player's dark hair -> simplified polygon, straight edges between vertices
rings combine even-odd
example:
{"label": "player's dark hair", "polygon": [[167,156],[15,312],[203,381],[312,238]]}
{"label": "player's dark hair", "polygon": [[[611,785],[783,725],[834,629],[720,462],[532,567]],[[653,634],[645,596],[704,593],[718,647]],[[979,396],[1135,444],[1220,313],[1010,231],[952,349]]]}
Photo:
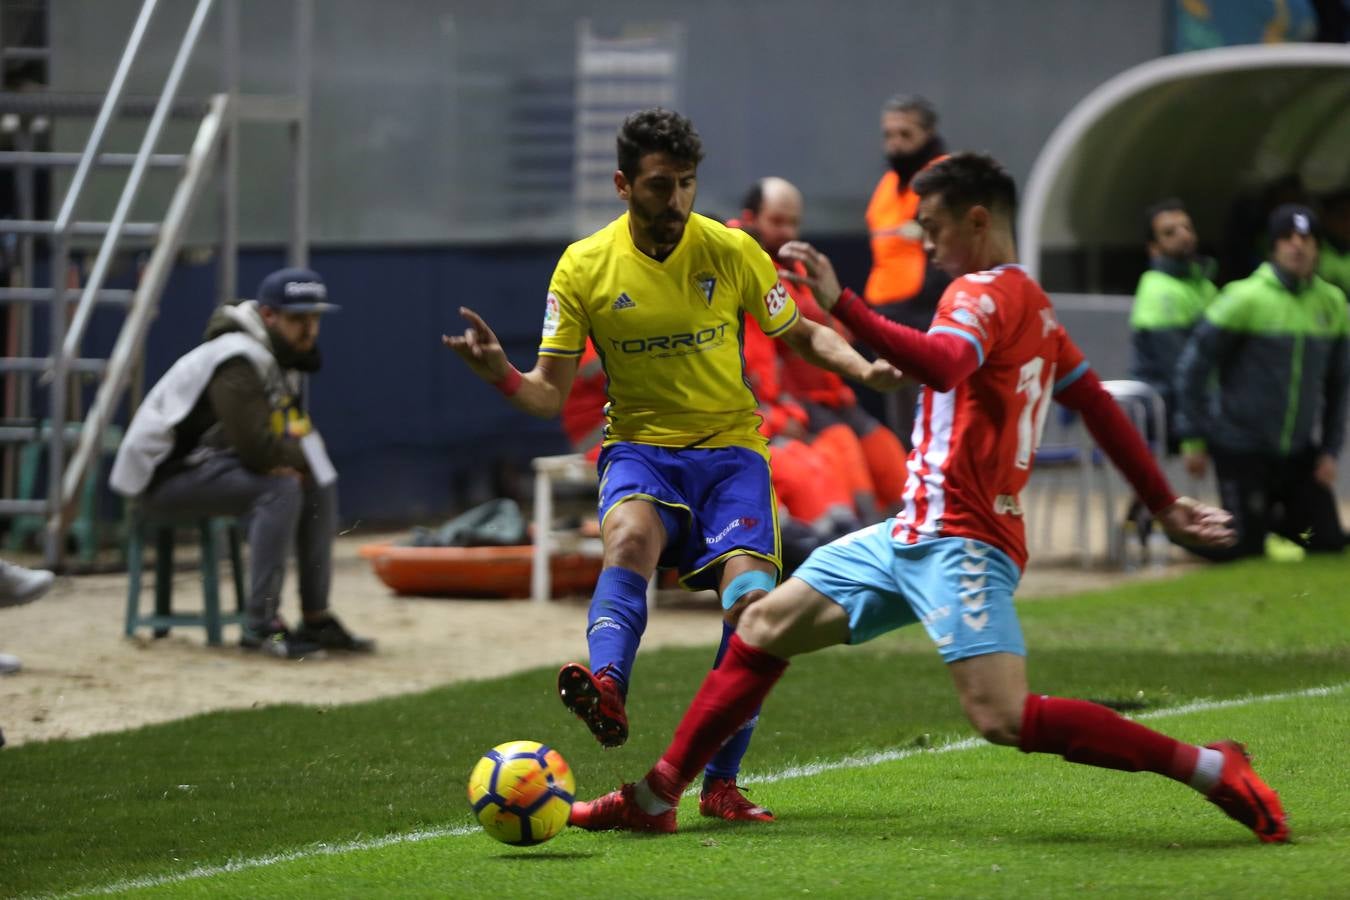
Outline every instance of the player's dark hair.
{"label": "player's dark hair", "polygon": [[943,206],[955,214],[960,214],[979,204],[992,212],[1012,217],[1016,208],[1016,189],[1014,181],[1002,165],[989,155],[971,152],[960,152],[944,158],[922,169],[914,178],[911,184],[913,190],[921,198],[934,194],[940,195]]}
{"label": "player's dark hair", "polygon": [[617,134],[617,166],[630,181],[637,175],[641,159],[644,155],[655,152],[665,153],[676,160],[696,166],[705,158],[701,138],[690,120],[676,112],[657,107],[631,113],[624,121]]}
{"label": "player's dark hair", "polygon": [[883,104],[882,112],[904,112],[913,114],[919,119],[920,125],[928,132],[934,131],[938,122],[938,115],[936,109],[930,101],[918,95],[901,93],[892,96]]}
{"label": "player's dark hair", "polygon": [[1154,242],[1157,238],[1154,223],[1155,218],[1160,214],[1166,212],[1176,212],[1189,213],[1183,202],[1178,197],[1167,197],[1150,205],[1144,212],[1144,223],[1147,242]]}
{"label": "player's dark hair", "polygon": [[755,182],[751,188],[747,191],[743,197],[741,205],[742,210],[748,209],[757,214],[759,213],[762,207],[764,199],[764,183],[762,179]]}

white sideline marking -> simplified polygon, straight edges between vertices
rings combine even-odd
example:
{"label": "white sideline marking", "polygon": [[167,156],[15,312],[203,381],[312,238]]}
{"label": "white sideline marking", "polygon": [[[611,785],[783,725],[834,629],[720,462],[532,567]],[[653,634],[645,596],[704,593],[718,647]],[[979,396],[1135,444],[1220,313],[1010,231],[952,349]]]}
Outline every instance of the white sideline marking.
{"label": "white sideline marking", "polygon": [[[216,866],[201,866],[182,873],[135,878],[57,896],[67,898],[112,894],[185,882],[292,861],[369,850],[444,837],[459,837],[479,832],[478,826],[461,826],[452,828],[428,829],[333,845],[319,844],[285,853],[232,861]],[[758,784],[768,784],[795,778],[813,777],[828,772],[865,767],[925,754],[961,751],[990,745],[978,738],[967,738],[927,748],[915,747],[897,748],[870,754],[816,762],[764,774],[748,774],[745,779]],[[1297,698],[1329,696],[1350,689],[1350,681],[1336,684],[1291,691],[1218,700],[1202,700],[1140,714],[1131,718],[1145,720],[1170,717],[1192,713],[1248,706]],[[696,793],[695,788],[685,795]]]}
{"label": "white sideline marking", "polygon": [[461,826],[453,828],[429,829],[391,835],[379,838],[332,845],[320,843],[299,850],[249,859],[233,860],[218,866],[201,866],[182,873],[134,878],[91,889],[73,892],[56,896],[69,898],[121,893],[126,891],[174,884],[298,860],[381,848],[404,843],[413,843],[435,838],[462,836],[480,831],[477,826]]}

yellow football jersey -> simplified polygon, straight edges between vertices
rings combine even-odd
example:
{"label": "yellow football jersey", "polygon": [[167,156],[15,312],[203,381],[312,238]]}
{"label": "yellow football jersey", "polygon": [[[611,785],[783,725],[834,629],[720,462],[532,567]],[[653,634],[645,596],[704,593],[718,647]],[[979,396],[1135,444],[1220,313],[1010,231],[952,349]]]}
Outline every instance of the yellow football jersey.
{"label": "yellow football jersey", "polygon": [[797,306],[780,283],[773,262],[750,235],[698,214],[691,214],[679,244],[664,261],[653,260],[633,245],[626,213],[600,231],[567,247],[555,271],[548,292],[540,355],[580,357],[588,337],[593,340],[608,378],[605,442],[626,441],[670,447],[710,447],[743,446],[766,454],[755,398],[746,378],[741,348],[744,313],[751,314],[769,337],[781,335],[798,320]]}

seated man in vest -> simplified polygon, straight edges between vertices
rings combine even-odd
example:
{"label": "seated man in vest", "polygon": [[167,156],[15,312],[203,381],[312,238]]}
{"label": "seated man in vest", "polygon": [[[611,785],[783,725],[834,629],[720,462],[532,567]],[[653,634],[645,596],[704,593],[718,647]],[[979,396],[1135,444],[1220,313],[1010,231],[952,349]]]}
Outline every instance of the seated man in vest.
{"label": "seated man in vest", "polygon": [[[116,492],[140,502],[144,516],[190,520],[210,516],[247,516],[251,576],[241,646],[289,658],[304,658],[326,650],[371,651],[375,643],[351,634],[327,608],[336,517],[336,471],[300,403],[300,376],[320,369],[318,337],[321,314],[339,309],[328,302],[324,281],[312,270],[289,268],[266,276],[255,299],[219,307],[208,322],[204,342],[177,361],[151,390],[133,418],[115,461],[110,482]],[[287,552],[295,546],[303,623],[291,631],[278,613]]]}

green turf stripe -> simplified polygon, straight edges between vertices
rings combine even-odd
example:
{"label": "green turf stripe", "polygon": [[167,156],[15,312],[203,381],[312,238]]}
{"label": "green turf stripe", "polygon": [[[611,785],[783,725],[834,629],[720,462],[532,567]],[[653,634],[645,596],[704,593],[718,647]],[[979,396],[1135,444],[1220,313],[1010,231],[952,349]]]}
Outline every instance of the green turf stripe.
{"label": "green turf stripe", "polygon": [[[478,826],[462,826],[453,828],[429,829],[386,836],[381,838],[330,845],[323,844],[285,853],[235,861],[218,866],[204,866],[181,873],[131,879],[88,890],[58,895],[67,898],[121,893],[126,891],[166,886],[294,861],[378,849],[395,845],[415,843],[436,838],[466,836],[478,833]],[[745,780],[765,784],[792,779],[809,778],[831,772],[864,768],[926,754],[954,752],[993,746],[979,739],[969,738],[930,747],[895,748],[876,753],[794,766],[776,772],[746,776]],[[1286,700],[1332,696],[1350,689],[1350,681],[1298,690],[1217,700],[1200,700],[1148,712],[1132,717],[1142,721],[1225,709],[1245,707]]]}

